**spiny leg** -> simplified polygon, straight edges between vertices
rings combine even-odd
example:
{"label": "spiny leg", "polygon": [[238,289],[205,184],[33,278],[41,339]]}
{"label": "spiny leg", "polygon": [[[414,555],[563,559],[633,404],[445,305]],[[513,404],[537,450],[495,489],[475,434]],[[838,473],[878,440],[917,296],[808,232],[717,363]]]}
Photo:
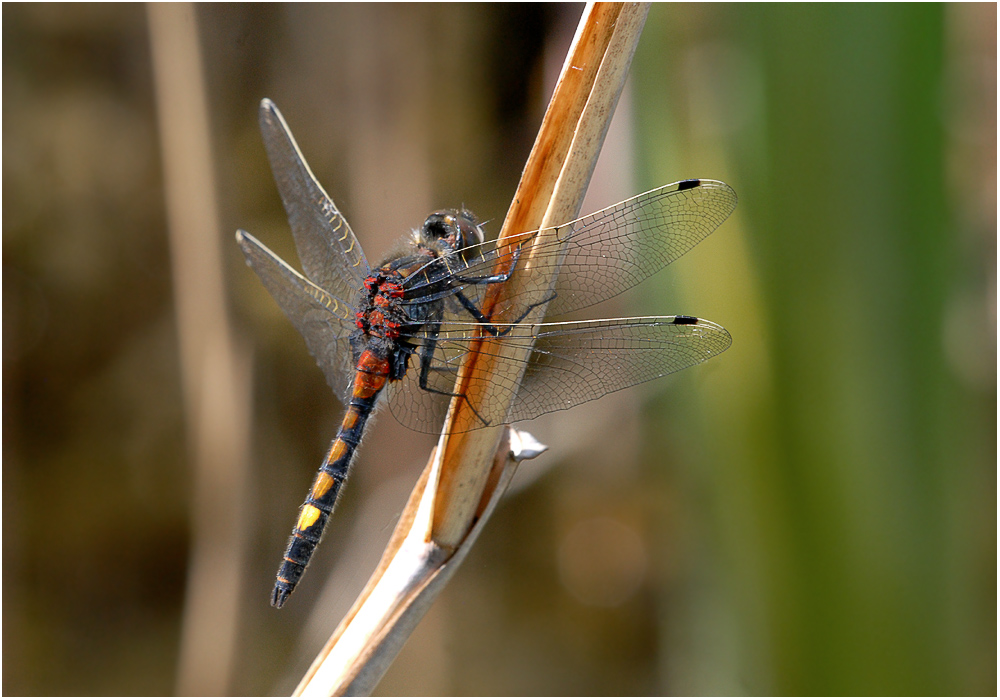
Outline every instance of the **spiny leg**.
{"label": "spiny leg", "polygon": [[[491,425],[477,410],[473,403],[466,394],[445,391],[431,387],[428,382],[430,372],[433,368],[433,357],[437,344],[441,326],[433,322],[428,324],[425,340],[419,352],[420,362],[420,370],[419,385],[422,390],[445,396],[462,398],[484,426]],[[556,296],[554,291],[550,296],[543,300],[530,305],[516,320],[502,329],[490,324],[484,314],[460,291],[456,291],[456,296],[468,312],[481,324],[481,328],[491,337],[504,337],[535,308],[549,302]]]}
{"label": "spiny leg", "polygon": [[440,326],[436,323],[431,323],[419,352],[420,362],[420,368],[419,385],[421,389],[432,393],[452,397],[462,398],[480,421],[486,426],[491,425],[481,415],[467,396],[463,393],[448,392],[431,387],[428,382],[430,372],[433,368],[433,357],[440,331]]}
{"label": "spiny leg", "polygon": [[514,329],[515,325],[520,323],[534,309],[550,302],[557,296],[554,291],[547,297],[541,301],[529,305],[521,315],[508,324],[504,324],[506,327],[502,329],[491,324],[489,318],[482,313],[478,307],[459,290],[455,290],[455,295],[464,308],[481,324],[481,328],[489,335],[495,337],[502,337],[508,334]]}
{"label": "spiny leg", "polygon": [[468,277],[456,274],[451,278],[465,284],[492,284],[506,282],[513,274],[515,270],[521,254],[524,241],[517,245],[512,257],[512,259],[507,272],[487,276],[477,277]]}

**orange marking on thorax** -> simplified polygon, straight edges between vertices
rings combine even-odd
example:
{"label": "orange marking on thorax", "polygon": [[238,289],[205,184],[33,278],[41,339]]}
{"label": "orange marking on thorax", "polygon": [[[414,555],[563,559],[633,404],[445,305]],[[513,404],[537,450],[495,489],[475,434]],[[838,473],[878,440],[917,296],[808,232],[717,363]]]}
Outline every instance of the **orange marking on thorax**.
{"label": "orange marking on thorax", "polygon": [[[428,258],[438,257],[436,255],[425,250],[425,255],[420,258],[411,265],[404,267],[399,267],[396,271],[402,278],[406,278],[428,263]],[[400,290],[400,296],[402,296],[402,288],[398,285],[392,285]]]}

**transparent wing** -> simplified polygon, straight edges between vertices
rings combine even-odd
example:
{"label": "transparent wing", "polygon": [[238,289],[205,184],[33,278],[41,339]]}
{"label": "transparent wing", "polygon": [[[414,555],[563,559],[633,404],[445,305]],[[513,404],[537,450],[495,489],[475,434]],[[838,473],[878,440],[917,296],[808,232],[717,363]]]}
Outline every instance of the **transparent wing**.
{"label": "transparent wing", "polygon": [[334,297],[301,275],[252,236],[244,231],[238,231],[236,237],[249,265],[258,275],[279,306],[304,338],[310,352],[314,357],[334,392],[346,404],[350,396],[350,386],[354,372],[349,336],[356,327],[354,309],[346,303]]}
{"label": "transparent wing", "polygon": [[[726,183],[703,179],[682,181],[655,189],[575,221],[553,228],[520,235],[515,241],[522,244],[537,235],[545,239],[532,248],[530,262],[526,257],[515,264],[516,246],[495,247],[491,241],[433,261],[409,278],[404,285],[408,299],[416,303],[422,299],[422,289],[439,296],[453,291],[442,292],[440,281],[447,277],[471,280],[487,278],[498,270],[535,268],[531,278],[539,281],[526,287],[518,297],[512,297],[506,308],[513,314],[548,296],[550,280],[557,269],[556,295],[548,307],[548,314],[559,315],[601,302],[625,291],[679,258],[716,229],[734,211],[737,201],[736,193]],[[454,287],[478,303],[489,285],[465,282]]]}
{"label": "transparent wing", "polygon": [[[496,367],[490,381],[467,399],[479,418],[457,429],[464,430],[531,419],[547,413],[570,408],[618,390],[664,376],[707,360],[725,351],[732,344],[730,334],[718,324],[688,316],[664,316],[537,324],[514,324],[506,337],[482,339],[481,351]],[[418,357],[411,358],[411,366],[404,379],[390,384],[390,406],[393,414],[402,424],[424,433],[440,430],[450,396],[443,395],[453,391],[458,367],[470,349],[472,324],[445,322],[440,325],[436,342],[427,337],[413,340],[428,348],[433,345],[432,370],[426,374],[425,388],[421,387]],[[532,349],[526,371],[502,349],[503,344]],[[517,394],[509,410],[503,399],[513,390]],[[476,367],[483,367],[482,357]]]}
{"label": "transparent wing", "polygon": [[570,323],[545,324],[536,335],[536,344],[510,417],[511,422],[530,419],[552,411],[566,409],[612,392],[670,374],[705,361],[726,351],[733,340],[724,328],[707,320],[684,316],[667,316],[598,320]]}
{"label": "transparent wing", "polygon": [[334,296],[343,299],[353,299],[371,270],[367,260],[349,225],[313,175],[277,107],[267,98],[260,105],[259,120],[266,149],[277,185],[288,216],[303,269],[310,280]]}

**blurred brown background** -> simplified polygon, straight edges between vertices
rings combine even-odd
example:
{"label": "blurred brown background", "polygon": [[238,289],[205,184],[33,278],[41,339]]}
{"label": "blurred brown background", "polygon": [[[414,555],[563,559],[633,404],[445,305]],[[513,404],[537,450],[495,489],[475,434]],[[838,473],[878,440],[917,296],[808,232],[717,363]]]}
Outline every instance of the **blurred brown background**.
{"label": "blurred brown background", "polygon": [[[737,214],[694,251],[607,312],[696,314],[725,325],[735,338],[731,350],[704,366],[525,426],[552,449],[523,468],[517,486],[378,688],[383,694],[916,694],[996,694],[996,5],[705,6],[653,6],[585,210],[688,176],[724,179],[741,195]],[[266,605],[285,538],[342,412],[300,339],[244,263],[232,235],[243,227],[298,265],[257,127],[257,104],[268,96],[280,107],[316,175],[352,223],[372,262],[435,208],[465,204],[498,231],[580,12],[579,5],[204,5],[166,34],[144,5],[3,5],[3,432],[3,692],[7,694],[288,694],[367,579],[432,443],[382,415],[364,444],[337,514],[300,588],[281,612]],[[183,320],[214,318],[225,331],[216,356],[190,341],[216,332]],[[197,115],[202,93],[207,140],[199,145],[197,124],[171,120],[171,110]],[[197,225],[218,245],[199,252]],[[218,300],[199,286],[211,277]]]}

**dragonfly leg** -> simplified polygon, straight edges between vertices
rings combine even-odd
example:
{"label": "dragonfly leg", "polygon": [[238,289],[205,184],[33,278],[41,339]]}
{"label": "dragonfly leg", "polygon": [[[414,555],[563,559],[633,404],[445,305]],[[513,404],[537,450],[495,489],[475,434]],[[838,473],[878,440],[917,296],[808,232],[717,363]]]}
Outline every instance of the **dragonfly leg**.
{"label": "dragonfly leg", "polygon": [[[420,365],[419,385],[422,390],[441,395],[461,398],[465,400],[470,409],[484,426],[490,426],[489,422],[481,415],[467,395],[460,393],[446,391],[432,387],[429,383],[430,372],[434,369],[433,359],[440,331],[439,325],[431,322],[427,327],[425,341],[419,349]],[[456,296],[469,313],[480,323],[487,334],[497,338],[505,336],[535,308],[552,300],[556,296],[554,292],[541,301],[530,305],[518,318],[504,328],[500,328],[489,323],[484,314],[461,292],[456,290]],[[413,353],[413,349],[409,349],[407,357]]]}
{"label": "dragonfly leg", "polygon": [[432,393],[452,397],[458,397],[463,399],[478,419],[486,426],[491,425],[481,415],[465,394],[445,391],[431,387],[428,383],[428,378],[433,367],[432,363],[439,333],[439,327],[433,323],[428,329],[425,342],[421,347],[419,354],[420,358],[420,370],[419,385],[421,389]]}
{"label": "dragonfly leg", "polygon": [[478,277],[468,277],[455,274],[452,278],[464,284],[491,284],[505,282],[511,277],[516,269],[517,264],[522,251],[523,242],[518,244],[514,252],[507,272],[493,275]]}
{"label": "dragonfly leg", "polygon": [[411,343],[401,340],[398,344],[398,350],[392,358],[390,369],[389,379],[394,380],[402,379],[409,365],[410,358],[416,351],[415,346]]}
{"label": "dragonfly leg", "polygon": [[541,301],[529,305],[521,315],[507,324],[505,328],[500,328],[491,324],[489,319],[460,291],[456,290],[455,296],[463,306],[478,322],[482,324],[482,328],[490,335],[496,337],[502,337],[510,333],[516,324],[520,323],[532,310],[553,300],[557,296],[554,291],[547,297]]}

